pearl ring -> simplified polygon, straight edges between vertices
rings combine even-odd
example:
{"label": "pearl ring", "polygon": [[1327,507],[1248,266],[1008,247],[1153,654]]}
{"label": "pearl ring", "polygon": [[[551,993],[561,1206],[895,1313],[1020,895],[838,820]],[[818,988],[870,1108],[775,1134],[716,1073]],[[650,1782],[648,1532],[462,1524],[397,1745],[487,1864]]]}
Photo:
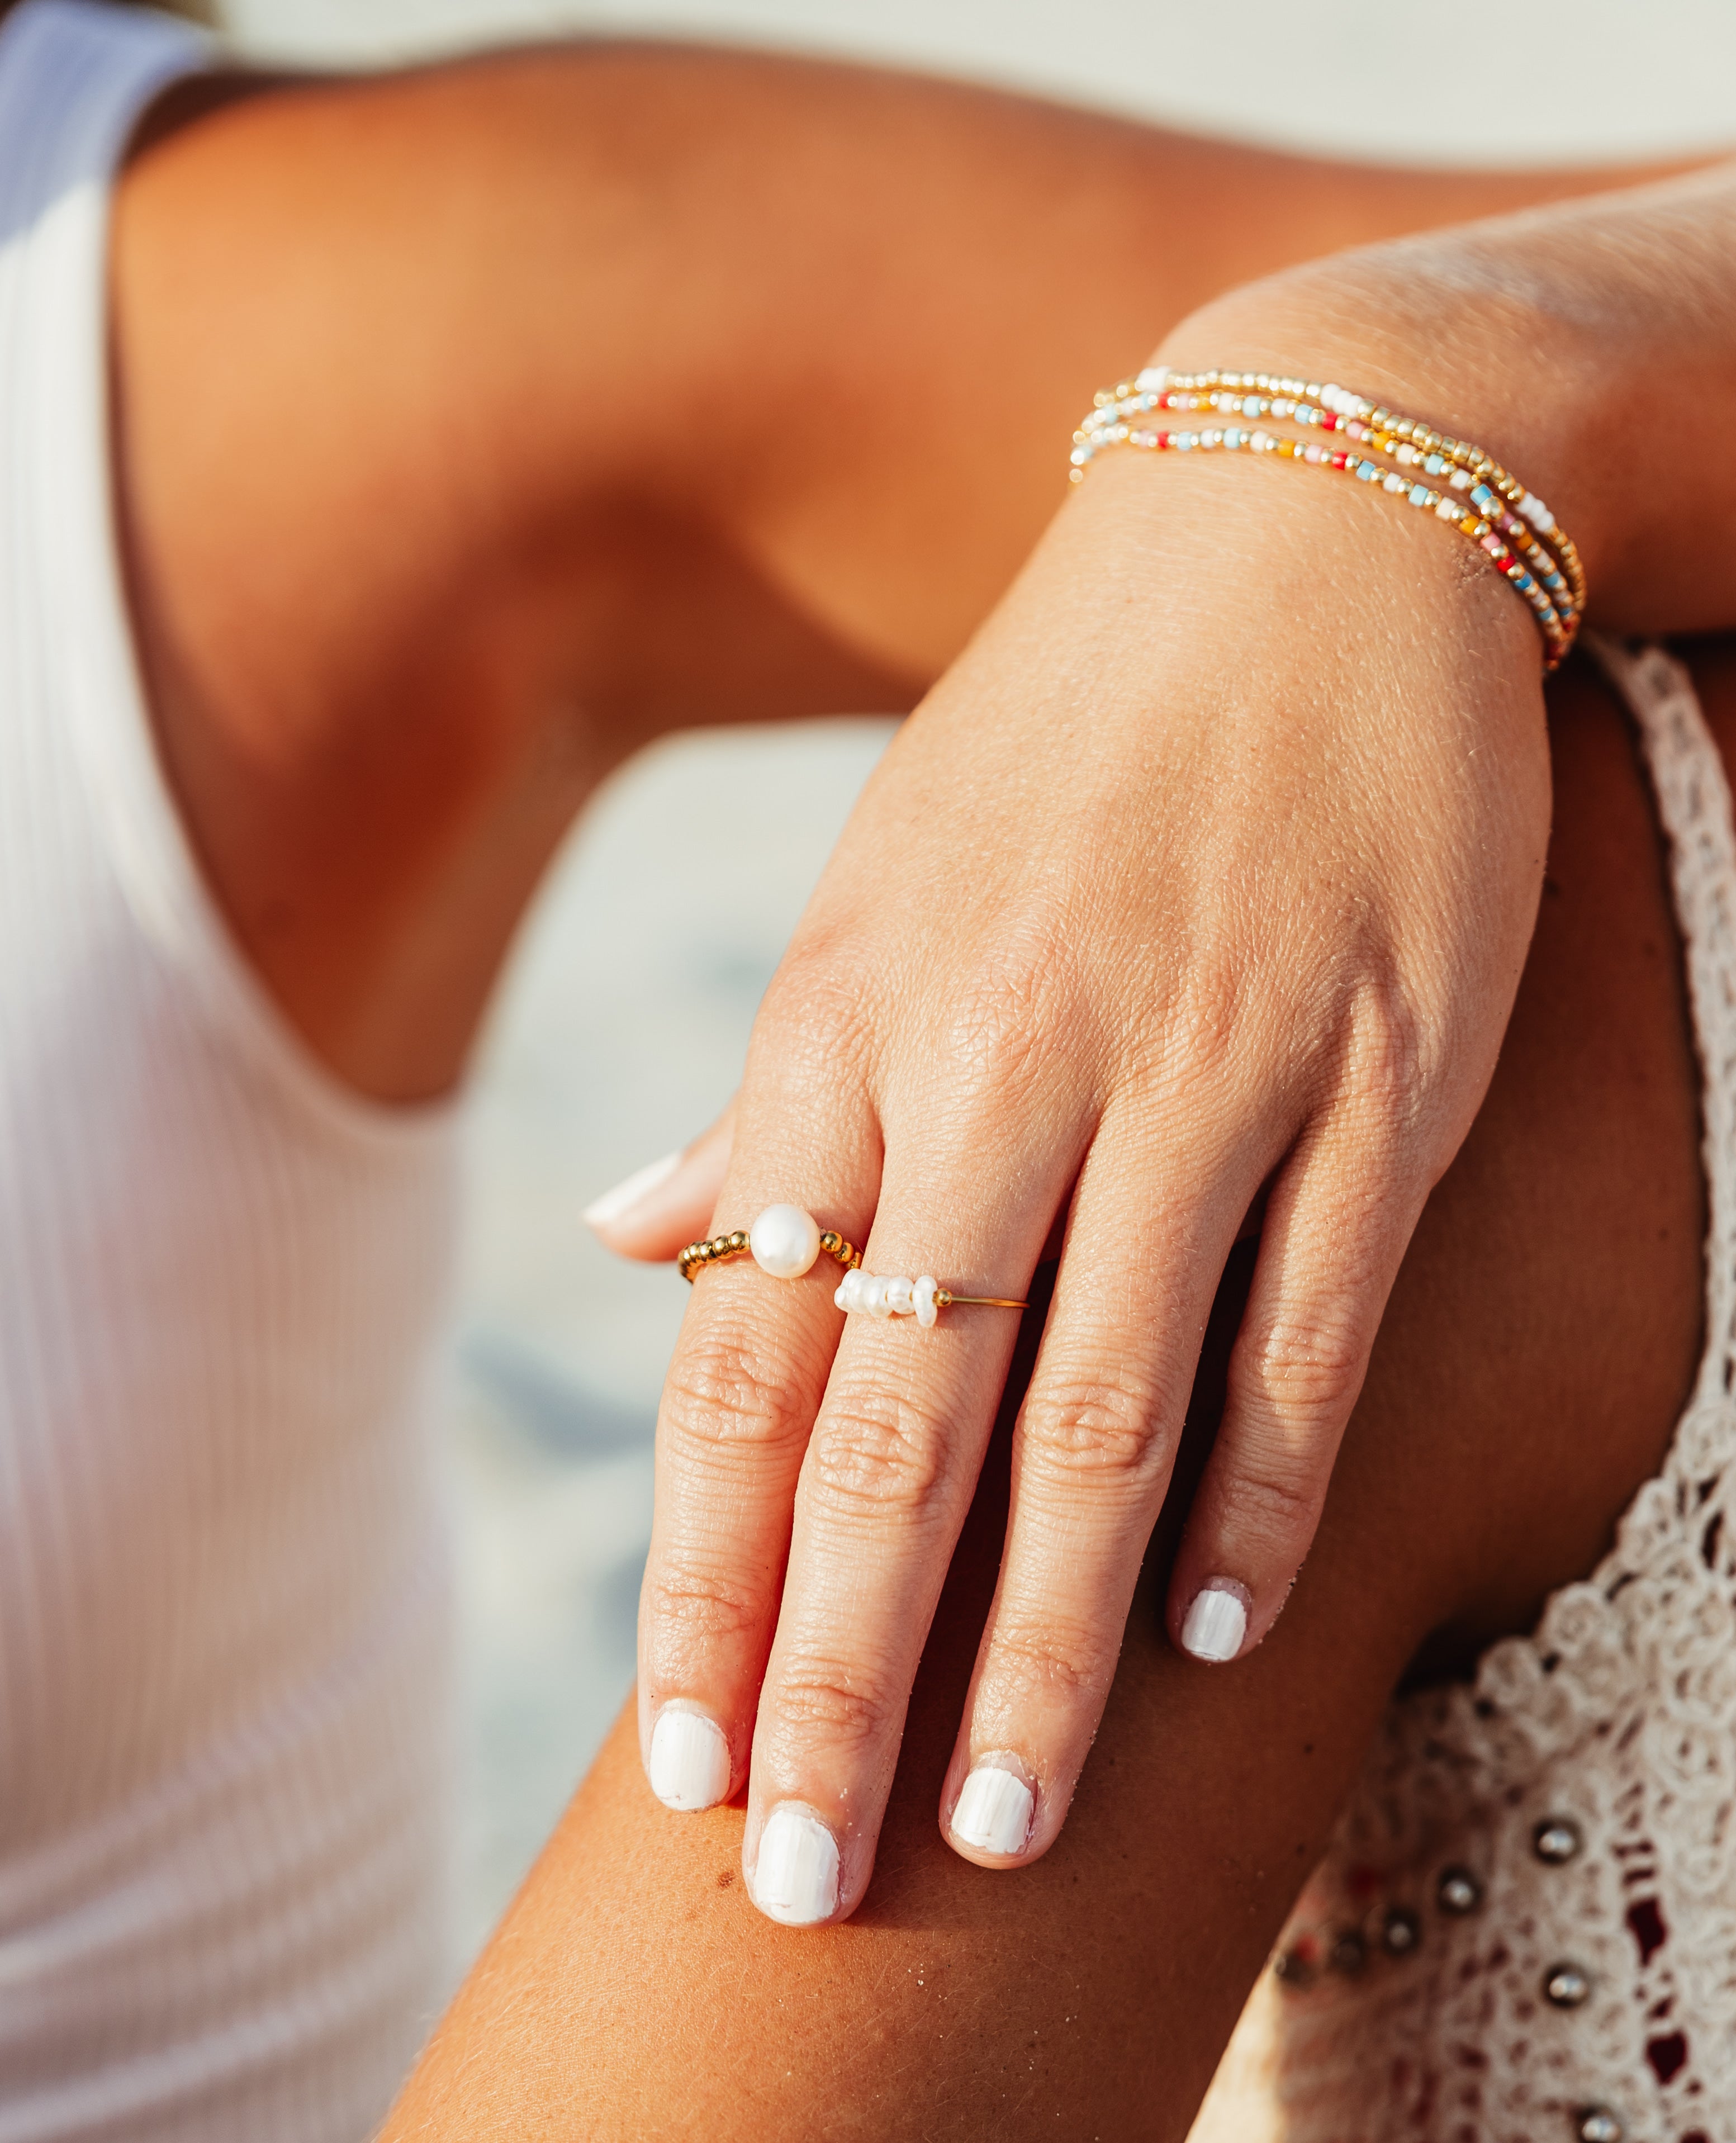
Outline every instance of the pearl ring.
{"label": "pearl ring", "polygon": [[734,1231],[690,1245],[680,1252],[677,1263],[683,1278],[691,1283],[700,1269],[749,1254],[763,1270],[776,1279],[794,1279],[808,1273],[823,1252],[846,1269],[833,1299],[840,1309],[883,1317],[913,1314],[921,1327],[932,1327],[939,1309],[956,1304],[1022,1309],[1029,1305],[1021,1300],[963,1295],[940,1286],[930,1274],[916,1279],[873,1276],[860,1269],[861,1252],[833,1230],[822,1230],[812,1215],[795,1205],[782,1204],[766,1208],[749,1231]]}

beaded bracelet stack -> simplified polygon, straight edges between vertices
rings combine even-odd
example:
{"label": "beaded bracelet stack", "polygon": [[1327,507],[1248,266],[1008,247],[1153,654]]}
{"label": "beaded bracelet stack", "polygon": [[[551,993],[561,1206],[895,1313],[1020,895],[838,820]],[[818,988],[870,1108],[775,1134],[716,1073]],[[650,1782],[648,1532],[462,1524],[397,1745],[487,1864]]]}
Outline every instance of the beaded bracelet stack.
{"label": "beaded bracelet stack", "polygon": [[[1570,651],[1584,613],[1587,585],[1578,550],[1544,502],[1481,449],[1331,384],[1216,369],[1185,375],[1158,366],[1099,395],[1074,438],[1070,477],[1076,483],[1096,453],[1122,444],[1149,451],[1249,451],[1342,472],[1380,487],[1452,525],[1491,559],[1531,609],[1544,640],[1546,671],[1555,670]],[[1283,433],[1234,424],[1192,430],[1155,428],[1142,420],[1160,411],[1207,412],[1244,418],[1286,420],[1303,430],[1341,434],[1348,446],[1326,445]]]}

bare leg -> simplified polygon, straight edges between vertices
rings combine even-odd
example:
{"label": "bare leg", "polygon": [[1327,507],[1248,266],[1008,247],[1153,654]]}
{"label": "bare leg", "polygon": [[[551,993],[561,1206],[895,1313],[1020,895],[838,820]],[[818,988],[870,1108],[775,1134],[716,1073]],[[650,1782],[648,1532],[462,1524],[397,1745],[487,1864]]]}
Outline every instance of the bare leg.
{"label": "bare leg", "polygon": [[[927,1649],[869,1902],[847,1926],[798,1936],[765,1923],[739,1892],[739,1814],[672,1817],[651,1801],[624,1720],[409,2086],[388,2137],[697,2138],[1183,2137],[1248,1990],[1325,1837],[1377,1711],[1410,1661],[1450,1670],[1497,1633],[1526,1626],[1546,1591],[1592,1566],[1630,1492],[1659,1459],[1699,1357],[1702,1216],[1694,1072],[1675,937],[1648,798],[1623,720],[1582,671],[1555,690],[1558,820],[1537,938],[1499,1072],[1472,1135],[1425,1213],[1392,1301],[1313,1556],[1274,1637],[1231,1675],[1185,1662],[1161,1635],[1165,1541],[1154,1543],[1099,1745],[1060,1845],[1016,1877],[982,1873],[942,1845],[933,1813],[1000,1548],[1006,1452],[992,1462]],[[1736,733],[1736,662],[1722,654],[1705,667],[1726,750]],[[1216,1402],[1211,1344],[1195,1401],[1195,1438],[1209,1433]],[[1234,1269],[1217,1315],[1219,1342],[1234,1327]]]}

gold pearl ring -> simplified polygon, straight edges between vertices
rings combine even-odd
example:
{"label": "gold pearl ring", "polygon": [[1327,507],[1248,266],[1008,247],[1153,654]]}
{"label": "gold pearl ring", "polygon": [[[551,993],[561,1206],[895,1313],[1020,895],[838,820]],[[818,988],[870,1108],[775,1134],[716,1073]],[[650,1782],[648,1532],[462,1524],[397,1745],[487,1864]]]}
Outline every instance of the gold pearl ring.
{"label": "gold pearl ring", "polygon": [[807,1273],[823,1252],[846,1269],[833,1300],[841,1310],[883,1317],[913,1314],[920,1326],[932,1327],[939,1309],[956,1305],[992,1307],[1021,1310],[1029,1306],[1024,1299],[965,1295],[940,1286],[933,1278],[879,1277],[861,1270],[861,1252],[835,1230],[823,1230],[808,1212],[789,1204],[769,1207],[749,1230],[725,1233],[689,1245],[679,1254],[678,1269],[690,1284],[704,1267],[749,1255],[772,1277],[794,1279]]}

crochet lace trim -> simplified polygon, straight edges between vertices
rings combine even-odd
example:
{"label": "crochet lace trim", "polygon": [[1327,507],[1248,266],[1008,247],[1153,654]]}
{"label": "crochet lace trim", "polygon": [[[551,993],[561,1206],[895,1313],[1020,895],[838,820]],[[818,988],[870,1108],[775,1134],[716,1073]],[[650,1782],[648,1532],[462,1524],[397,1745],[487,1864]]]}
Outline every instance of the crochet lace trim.
{"label": "crochet lace trim", "polygon": [[1533,1634],[1499,1641],[1482,1657],[1473,1683],[1426,1691],[1392,1704],[1329,1850],[1293,1914],[1279,1958],[1252,1999],[1194,2136],[1288,2143],[1724,2143],[1736,2132],[1736,848],[1729,788],[1686,670],[1663,650],[1593,649],[1638,721],[1667,838],[1704,1076],[1704,1165],[1709,1191],[1705,1352],[1696,1387],[1659,1473],[1638,1491],[1595,1572],[1552,1596]]}

